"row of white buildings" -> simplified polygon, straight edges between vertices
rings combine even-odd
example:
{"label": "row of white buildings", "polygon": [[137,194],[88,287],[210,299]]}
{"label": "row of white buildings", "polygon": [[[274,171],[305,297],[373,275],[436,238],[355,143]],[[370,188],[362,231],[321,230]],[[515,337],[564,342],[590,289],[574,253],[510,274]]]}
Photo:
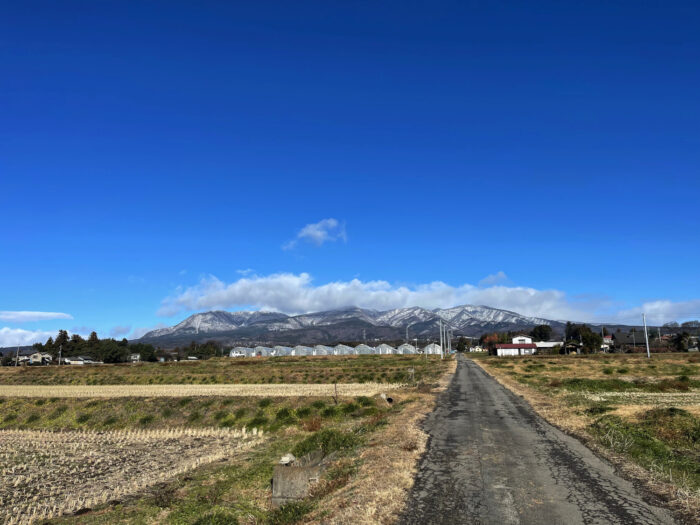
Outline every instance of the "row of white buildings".
{"label": "row of white buildings", "polygon": [[441,347],[437,344],[430,344],[419,350],[415,346],[406,343],[395,348],[387,344],[381,344],[375,347],[363,344],[353,347],[341,344],[334,346],[317,345],[312,347],[300,345],[294,347],[282,346],[267,347],[263,346],[249,347],[237,347],[230,350],[229,357],[302,356],[329,355],[368,355],[415,354],[419,353],[426,354],[441,354]]}

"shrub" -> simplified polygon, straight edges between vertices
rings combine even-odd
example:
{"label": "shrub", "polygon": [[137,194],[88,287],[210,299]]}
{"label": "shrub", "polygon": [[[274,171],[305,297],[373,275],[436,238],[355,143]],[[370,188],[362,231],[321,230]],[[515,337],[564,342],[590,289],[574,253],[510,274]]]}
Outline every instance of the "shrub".
{"label": "shrub", "polygon": [[586,409],[584,412],[589,415],[600,415],[615,409],[615,406],[598,405],[594,405]]}
{"label": "shrub", "polygon": [[326,402],[322,400],[317,400],[313,402],[312,401],[311,406],[318,410],[322,409],[326,406]]}
{"label": "shrub", "polygon": [[614,371],[615,370],[609,367],[607,367],[603,369],[603,373],[607,375],[609,375],[613,374]]}
{"label": "shrub", "polygon": [[628,369],[624,368],[620,368],[617,370],[618,374],[626,374],[630,371]]}
{"label": "shrub", "polygon": [[293,419],[293,415],[292,411],[288,408],[286,407],[282,407],[284,408],[279,409],[276,414],[276,419],[279,421],[289,421]]}
{"label": "shrub", "polygon": [[236,419],[240,419],[245,416],[246,412],[247,414],[247,409],[245,408],[238,408],[234,413],[234,418]]}
{"label": "shrub", "polygon": [[331,418],[337,415],[338,411],[337,407],[335,406],[329,406],[324,409],[323,408],[322,415],[324,417]]}
{"label": "shrub", "polygon": [[58,405],[54,410],[49,417],[49,419],[56,419],[62,415],[67,410],[67,406],[63,405]]}
{"label": "shrub", "polygon": [[29,415],[30,416],[26,419],[26,423],[30,424],[40,419],[40,417],[38,414],[34,413],[33,413]]}
{"label": "shrub", "polygon": [[139,423],[142,425],[147,425],[151,423],[155,420],[154,416],[149,414],[144,416],[139,419]]}
{"label": "shrub", "polygon": [[268,420],[265,416],[257,415],[254,418],[249,421],[248,426],[250,427],[259,428],[267,424]]}
{"label": "shrub", "polygon": [[344,404],[341,409],[341,411],[345,414],[351,414],[356,411],[359,407],[357,404],[351,402],[351,403]]}
{"label": "shrub", "polygon": [[167,418],[171,417],[172,416],[174,412],[173,411],[170,407],[164,407],[161,412],[162,417]]}
{"label": "shrub", "polygon": [[109,426],[114,424],[117,422],[117,418],[113,416],[110,416],[106,418],[103,423],[105,426]]}
{"label": "shrub", "polygon": [[312,503],[307,501],[300,501],[296,502],[291,502],[269,512],[264,523],[271,525],[285,525],[299,522],[301,519],[313,509]]}
{"label": "shrub", "polygon": [[181,407],[183,407],[189,404],[192,400],[192,398],[186,397],[187,398],[183,398],[178,401],[178,405]]}
{"label": "shrub", "polygon": [[85,423],[91,418],[91,414],[87,413],[83,413],[79,415],[78,415],[76,419],[77,423],[81,424]]}
{"label": "shrub", "polygon": [[360,444],[360,439],[357,434],[348,432],[348,433],[333,429],[325,429],[317,432],[306,438],[300,442],[293,448],[292,453],[297,457],[301,457],[315,450],[321,449],[325,456],[335,451],[349,449],[353,448]]}
{"label": "shrub", "polygon": [[260,400],[258,404],[258,405],[260,408],[264,408],[268,407],[272,404],[272,400],[269,398],[265,398],[261,400]]}
{"label": "shrub", "polygon": [[227,511],[221,510],[215,510],[215,511],[200,517],[193,522],[193,525],[238,525],[239,522],[235,515]]}
{"label": "shrub", "polygon": [[296,410],[296,414],[298,418],[304,418],[308,417],[311,413],[311,409],[308,407],[303,407]]}

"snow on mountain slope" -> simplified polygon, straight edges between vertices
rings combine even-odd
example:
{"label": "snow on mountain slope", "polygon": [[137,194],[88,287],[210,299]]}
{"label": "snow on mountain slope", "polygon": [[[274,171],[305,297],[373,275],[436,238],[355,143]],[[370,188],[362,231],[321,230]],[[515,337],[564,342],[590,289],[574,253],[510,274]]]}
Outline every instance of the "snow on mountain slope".
{"label": "snow on mountain slope", "polygon": [[455,327],[460,328],[482,324],[504,324],[527,325],[550,324],[552,323],[545,319],[524,316],[514,312],[484,306],[466,305],[445,309],[438,309],[433,311],[439,316]]}
{"label": "snow on mountain slope", "polygon": [[553,324],[553,322],[545,319],[524,316],[514,312],[484,306],[464,305],[446,309],[436,309],[431,311],[421,307],[412,307],[383,311],[370,310],[353,307],[329,311],[310,313],[293,316],[275,312],[258,312],[243,311],[237,312],[215,311],[194,314],[173,327],[154,330],[144,335],[144,339],[172,336],[183,336],[229,332],[245,327],[254,327],[263,332],[279,332],[309,328],[333,326],[351,321],[362,322],[377,327],[389,327],[402,330],[413,325],[419,334],[433,333],[440,318],[447,321],[455,330],[470,334],[486,330],[532,326],[540,324]]}
{"label": "snow on mountain slope", "polygon": [[375,319],[376,324],[385,325],[395,327],[403,327],[420,322],[424,322],[436,317],[435,313],[420,307],[410,307],[408,308],[396,309],[383,312],[379,312]]}

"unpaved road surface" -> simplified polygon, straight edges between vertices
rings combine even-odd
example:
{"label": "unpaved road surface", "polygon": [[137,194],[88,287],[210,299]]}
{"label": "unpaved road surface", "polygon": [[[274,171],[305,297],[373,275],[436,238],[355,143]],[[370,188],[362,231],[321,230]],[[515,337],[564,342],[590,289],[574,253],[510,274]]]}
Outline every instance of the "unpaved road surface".
{"label": "unpaved road surface", "polygon": [[430,440],[409,499],[408,508],[400,521],[402,525],[425,524],[493,524],[500,525],[523,524],[551,525],[600,524],[669,524],[674,522],[669,512],[646,503],[632,484],[616,475],[612,467],[598,458],[580,442],[549,425],[532,410],[526,402],[500,385],[473,362],[461,357],[456,372],[447,390],[442,394],[437,407],[424,424]]}

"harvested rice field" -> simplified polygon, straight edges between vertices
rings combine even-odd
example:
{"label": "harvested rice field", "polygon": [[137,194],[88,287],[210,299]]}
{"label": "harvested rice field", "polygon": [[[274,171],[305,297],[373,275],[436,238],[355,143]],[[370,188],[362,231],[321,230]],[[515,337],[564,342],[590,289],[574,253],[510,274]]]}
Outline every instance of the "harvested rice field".
{"label": "harvested rice field", "polygon": [[200,384],[186,385],[96,385],[92,386],[80,385],[71,386],[25,385],[0,385],[0,397],[76,398],[163,397],[214,396],[292,397],[303,396],[356,396],[363,395],[370,396],[403,386],[399,384],[360,383],[341,384],[331,384],[224,384],[204,385]]}
{"label": "harvested rice field", "polygon": [[134,494],[158,483],[162,483],[197,467],[240,453],[262,443],[262,434],[257,431],[212,429],[180,430],[89,432],[49,432],[0,430],[0,522],[10,525],[30,523],[72,513],[81,509],[90,508]]}
{"label": "harvested rice field", "polygon": [[187,361],[156,363],[133,363],[98,365],[84,365],[0,367],[0,385],[119,385],[196,384],[201,385],[224,384],[287,384],[382,383],[435,382],[447,370],[447,363],[436,356],[406,355],[341,355],[335,356],[299,356],[247,358],[215,358],[199,361]]}

